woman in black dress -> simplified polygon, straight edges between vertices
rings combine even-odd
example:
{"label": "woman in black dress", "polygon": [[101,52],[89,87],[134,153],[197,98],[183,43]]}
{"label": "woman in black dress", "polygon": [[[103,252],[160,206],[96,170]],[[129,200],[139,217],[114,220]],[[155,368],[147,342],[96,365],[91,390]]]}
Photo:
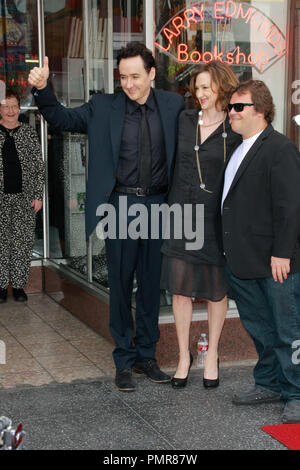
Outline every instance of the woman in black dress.
{"label": "woman in black dress", "polygon": [[227,98],[229,90],[239,82],[231,70],[225,63],[214,61],[199,66],[191,76],[190,89],[197,109],[185,110],[180,114],[177,154],[173,181],[168,200],[169,205],[180,204],[184,215],[184,204],[192,204],[193,211],[192,222],[195,230],[196,204],[204,204],[204,243],[201,249],[187,249],[186,243],[192,241],[182,237],[176,240],[174,236],[164,242],[162,249],[163,255],[161,286],[173,295],[173,309],[179,347],[179,363],[171,384],[175,388],[183,388],[186,384],[189,370],[193,360],[189,347],[189,335],[193,309],[192,298],[206,299],[208,304],[209,348],[205,361],[203,382],[205,387],[214,387],[219,384],[218,369],[218,345],[227,310],[227,297],[228,289],[224,269],[225,261],[221,247],[220,235],[221,231],[220,204],[223,171],[226,161],[234,148],[241,142],[241,138],[231,130],[226,111],[228,102]]}

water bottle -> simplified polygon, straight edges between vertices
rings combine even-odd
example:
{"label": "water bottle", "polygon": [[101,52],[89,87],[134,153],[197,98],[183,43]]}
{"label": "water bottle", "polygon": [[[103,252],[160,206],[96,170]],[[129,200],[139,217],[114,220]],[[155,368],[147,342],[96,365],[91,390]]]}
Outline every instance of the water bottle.
{"label": "water bottle", "polygon": [[204,363],[205,357],[207,353],[208,347],[208,343],[207,338],[205,333],[202,333],[200,339],[198,340],[197,347],[198,354],[197,355],[197,368],[204,368]]}

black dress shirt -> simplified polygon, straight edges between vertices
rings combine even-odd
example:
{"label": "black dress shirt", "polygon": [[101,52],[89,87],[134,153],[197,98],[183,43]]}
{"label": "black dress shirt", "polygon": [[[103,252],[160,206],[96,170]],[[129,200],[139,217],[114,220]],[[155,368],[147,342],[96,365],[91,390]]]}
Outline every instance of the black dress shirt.
{"label": "black dress shirt", "polygon": [[22,192],[22,170],[21,166],[17,152],[13,135],[18,129],[17,128],[10,130],[1,125],[0,126],[0,130],[2,130],[6,135],[2,150],[3,168],[4,193],[9,194],[14,194]]}
{"label": "black dress shirt", "polygon": [[[126,98],[126,110],[122,137],[120,151],[118,168],[117,169],[117,183],[129,187],[139,187],[138,180],[139,142],[139,129],[141,117],[140,105],[135,101]],[[165,148],[165,144],[163,135],[161,119],[152,89],[146,103],[146,114],[150,130],[152,157],[152,186],[164,186],[168,184],[167,167]]]}

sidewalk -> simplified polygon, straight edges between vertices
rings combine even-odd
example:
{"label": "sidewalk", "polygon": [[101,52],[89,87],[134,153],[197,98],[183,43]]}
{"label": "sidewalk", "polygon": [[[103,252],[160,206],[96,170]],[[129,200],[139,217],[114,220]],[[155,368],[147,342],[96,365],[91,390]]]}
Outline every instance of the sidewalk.
{"label": "sidewalk", "polygon": [[181,391],[173,390],[169,384],[161,385],[151,383],[146,377],[135,375],[138,391],[128,394],[120,392],[114,386],[114,368],[111,356],[113,346],[87,327],[48,297],[40,294],[30,296],[27,304],[18,305],[10,299],[7,304],[0,306],[0,339],[6,343],[7,365],[0,365],[0,414],[12,418],[14,425],[21,421],[27,434],[24,443],[25,448],[35,450],[43,449],[140,450],[200,450],[204,449],[251,450],[285,450],[284,446],[260,430],[262,425],[280,424],[283,405],[279,403],[245,407],[236,407],[230,402],[233,392],[252,385],[252,365],[238,365],[220,364],[220,386],[214,390],[205,390],[202,385],[201,371],[192,369],[187,387]]}

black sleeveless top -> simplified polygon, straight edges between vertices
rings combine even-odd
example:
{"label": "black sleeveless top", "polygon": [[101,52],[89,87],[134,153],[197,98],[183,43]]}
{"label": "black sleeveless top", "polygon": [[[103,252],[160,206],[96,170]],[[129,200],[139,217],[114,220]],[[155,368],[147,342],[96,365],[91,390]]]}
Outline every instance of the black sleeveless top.
{"label": "black sleeveless top", "polygon": [[9,194],[16,194],[22,192],[22,170],[18,155],[16,148],[14,139],[13,134],[19,129],[19,125],[16,129],[8,129],[0,124],[0,131],[5,132],[5,140],[2,148],[3,170],[4,193]]}
{"label": "black sleeveless top", "polygon": [[208,193],[201,190],[195,154],[195,140],[198,117],[198,110],[184,110],[179,117],[178,141],[173,180],[168,199],[168,205],[179,204],[184,214],[184,204],[191,204],[193,209],[191,225],[195,230],[195,204],[204,204],[204,246],[200,249],[186,250],[186,243],[191,241],[184,236],[177,240],[172,232],[170,238],[164,241],[162,248],[162,254],[198,264],[205,263],[220,266],[225,265],[225,259],[223,255],[221,237],[221,200],[223,184],[223,175],[226,164],[233,151],[242,141],[241,137],[231,130],[228,117],[225,122],[226,140],[226,162],[224,162],[224,152],[223,123],[203,142],[199,144],[199,157],[203,179],[207,188],[213,192]]}

